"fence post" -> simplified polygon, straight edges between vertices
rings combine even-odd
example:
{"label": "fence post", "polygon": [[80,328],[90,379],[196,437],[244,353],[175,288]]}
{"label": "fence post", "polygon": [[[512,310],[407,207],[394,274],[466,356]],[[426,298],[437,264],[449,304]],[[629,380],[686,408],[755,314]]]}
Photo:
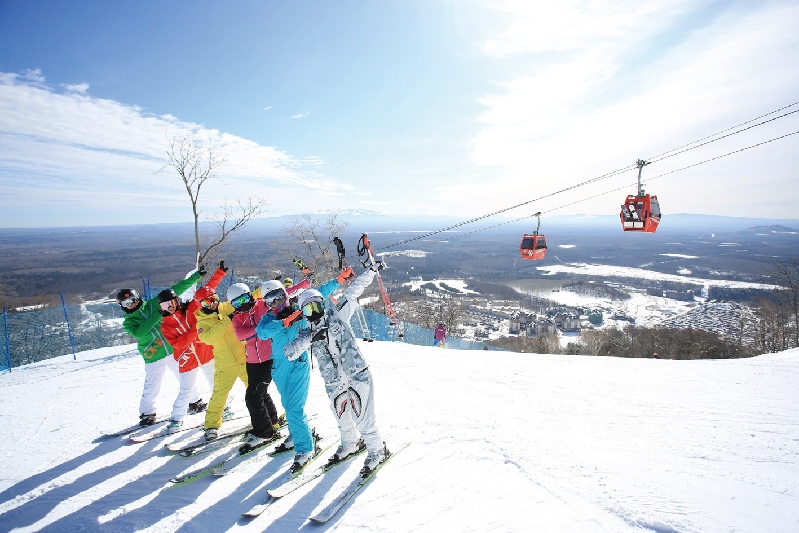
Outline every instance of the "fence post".
{"label": "fence post", "polygon": [[99,319],[96,319],[97,331],[98,348],[102,348],[103,346],[102,333],[101,323]]}
{"label": "fence post", "polygon": [[5,338],[5,343],[8,365],[9,373],[11,370],[11,366],[10,347],[8,330],[7,319],[7,314],[6,307],[3,307],[3,319]]}
{"label": "fence post", "polygon": [[77,360],[75,351],[74,342],[72,334],[64,298],[63,293],[60,293],[60,295],[65,316],[71,349],[73,354],[73,358],[75,361]]}

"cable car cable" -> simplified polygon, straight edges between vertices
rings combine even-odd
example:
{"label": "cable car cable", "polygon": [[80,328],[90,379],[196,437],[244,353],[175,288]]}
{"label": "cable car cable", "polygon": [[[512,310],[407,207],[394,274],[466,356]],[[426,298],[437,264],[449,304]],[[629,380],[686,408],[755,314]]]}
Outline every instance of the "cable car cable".
{"label": "cable car cable", "polygon": [[[745,125],[760,119],[779,112],[797,105],[799,105],[799,102],[795,102],[788,105],[744,122],[711,135],[702,138],[682,146],[655,156],[651,157],[650,160],[659,159],[663,156],[682,149],[692,145],[717,136]],[[782,117],[776,117],[781,119]]]}
{"label": "cable car cable", "polygon": [[[599,181],[603,180],[636,167],[634,164],[562,189],[535,199],[530,200],[477,217],[448,226],[444,228],[376,249],[378,251],[385,250],[422,239],[469,224],[515,209],[519,207]],[[649,159],[659,161],[678,155],[736,134],[788,116],[799,111],[798,109],[739,130],[700,144],[696,144],[747,124],[799,104],[799,102],[794,103],[783,107],[717,133],[668,151]],[[767,141],[686,167],[688,168],[757,146],[792,135],[793,133]],[[682,149],[691,145],[691,148]],[[646,181],[651,181],[651,177]],[[503,225],[508,222],[499,224]]]}
{"label": "cable car cable", "polygon": [[[666,156],[656,156],[647,160],[649,162],[658,162],[669,158],[717,141],[762,125],[779,119],[792,114],[799,112],[799,109],[787,113],[777,117],[775,117],[759,123],[714,139],[680,151],[674,151],[681,149],[676,149],[663,154],[667,154],[671,152],[676,152]],[[698,141],[690,144],[695,144]]]}
{"label": "cable car cable", "polygon": [[[472,234],[528,219],[541,214],[548,213],[568,207],[572,205],[593,199],[609,194],[625,190],[637,183],[632,183],[591,196],[540,212],[475,230],[457,235],[452,236],[449,240],[464,237]],[[677,169],[653,177],[647,178],[647,182],[707,163],[716,160],[788,137],[794,135],[799,134],[799,130],[793,132],[720,155]],[[531,202],[539,201],[551,195],[547,195],[530,201]],[[420,246],[427,246],[435,243],[425,243]],[[435,232],[430,234],[431,235],[439,232]]]}

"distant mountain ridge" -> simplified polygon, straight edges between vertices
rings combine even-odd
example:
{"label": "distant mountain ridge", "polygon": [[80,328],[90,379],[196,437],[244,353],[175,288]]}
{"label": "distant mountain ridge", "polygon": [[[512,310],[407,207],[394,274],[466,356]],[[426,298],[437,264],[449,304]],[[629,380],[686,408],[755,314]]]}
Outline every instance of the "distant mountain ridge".
{"label": "distant mountain ridge", "polygon": [[794,235],[799,234],[799,230],[791,228],[776,224],[777,225],[763,226],[756,226],[741,230],[742,232],[758,234],[785,234]]}

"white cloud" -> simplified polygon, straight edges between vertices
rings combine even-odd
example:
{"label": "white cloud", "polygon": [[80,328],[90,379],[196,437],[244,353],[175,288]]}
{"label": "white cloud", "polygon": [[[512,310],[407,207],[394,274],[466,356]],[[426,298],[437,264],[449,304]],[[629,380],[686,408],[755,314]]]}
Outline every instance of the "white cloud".
{"label": "white cloud", "polygon": [[[215,144],[228,159],[218,171],[222,181],[208,182],[205,189],[206,207],[212,208],[212,203],[247,195],[269,196],[288,187],[301,188],[305,197],[322,205],[329,195],[355,190],[354,185],[338,182],[318,172],[325,162],[316,156],[301,161],[280,150],[196,124],[183,122],[171,115],[153,116],[134,106],[88,96],[88,84],[65,85],[63,94],[43,85],[44,78],[39,70],[19,75],[0,72],[0,195],[22,213],[31,212],[31,222],[17,221],[20,225],[48,225],[33,214],[45,205],[67,207],[71,205],[78,216],[98,201],[117,206],[119,201],[137,199],[150,205],[184,205],[185,192],[166,170],[161,174],[155,175],[166,163],[166,136],[177,131],[188,131]],[[173,221],[169,213],[162,221]]]}
{"label": "white cloud", "polygon": [[310,112],[306,112],[304,113],[296,114],[291,117],[293,119],[300,119],[305,117],[309,115]]}
{"label": "white cloud", "polygon": [[43,86],[45,79],[40,69],[27,69],[18,77],[29,84],[36,86]]}
{"label": "white cloud", "polygon": [[67,91],[72,92],[76,92],[84,95],[88,93],[89,85],[88,83],[83,83],[79,84],[68,84],[64,86]]}
{"label": "white cloud", "polygon": [[[483,42],[482,51],[502,64],[506,75],[495,78],[495,90],[478,100],[485,108],[478,118],[481,129],[471,140],[471,158],[478,167],[492,170],[491,189],[480,195],[476,183],[467,194],[489,201],[494,190],[514,191],[514,197],[498,205],[513,205],[514,200],[535,198],[631,164],[639,157],[650,157],[798,100],[799,76],[799,5],[770,2],[754,7],[691,2],[567,2],[545,3],[510,0],[492,5],[508,15],[507,26]],[[707,212],[707,197],[714,197],[712,214],[793,217],[798,191],[788,185],[795,180],[796,140],[790,140],[654,181],[651,190],[659,195],[668,212]],[[799,118],[792,118],[647,168],[644,179],[798,129]],[[607,181],[541,202],[536,208],[553,209],[635,182],[635,170]],[[601,212],[616,208],[618,193],[583,202],[574,211]],[[784,190],[787,184],[791,193],[778,198],[777,205],[753,202],[763,189]],[[684,194],[689,187],[696,191],[695,195]]]}

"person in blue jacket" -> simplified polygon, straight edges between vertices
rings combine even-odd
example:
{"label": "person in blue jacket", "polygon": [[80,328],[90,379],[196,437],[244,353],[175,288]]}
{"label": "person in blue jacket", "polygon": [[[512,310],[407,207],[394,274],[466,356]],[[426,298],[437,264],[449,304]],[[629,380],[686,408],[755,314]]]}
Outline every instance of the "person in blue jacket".
{"label": "person in blue jacket", "polygon": [[292,307],[286,288],[279,280],[269,280],[261,288],[261,297],[269,310],[260,320],[256,328],[257,338],[264,340],[271,340],[272,356],[272,379],[278,389],[295,451],[294,463],[290,469],[295,472],[299,470],[320,451],[317,445],[304,408],[308,395],[310,376],[310,365],[308,353],[304,353],[290,362],[284,355],[284,348],[289,341],[296,337],[301,313]]}

